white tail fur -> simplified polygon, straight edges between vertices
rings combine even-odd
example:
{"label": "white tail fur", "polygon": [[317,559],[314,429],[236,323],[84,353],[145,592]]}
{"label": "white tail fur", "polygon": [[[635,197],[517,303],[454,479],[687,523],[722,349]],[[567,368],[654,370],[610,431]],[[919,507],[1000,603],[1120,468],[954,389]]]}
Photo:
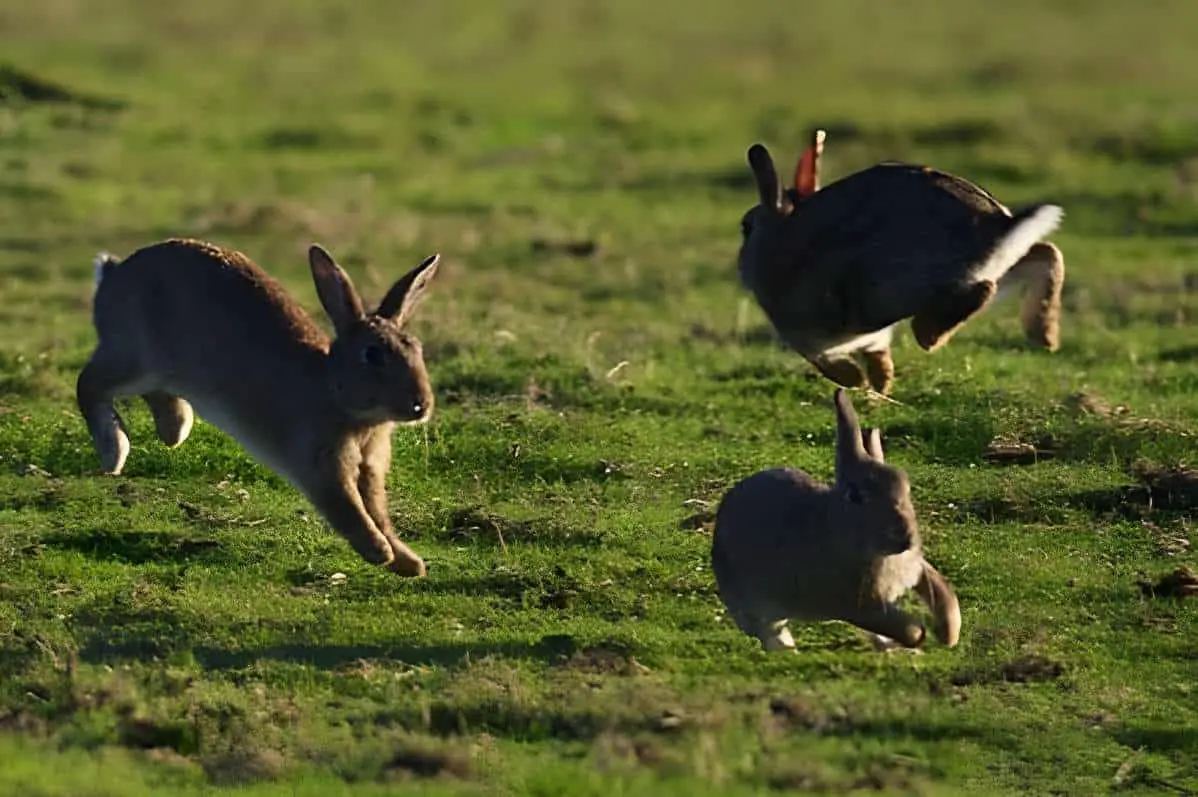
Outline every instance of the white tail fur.
{"label": "white tail fur", "polygon": [[94,276],[96,286],[98,287],[102,280],[105,266],[119,262],[119,259],[107,251],[102,251],[93,258]]}
{"label": "white tail fur", "polygon": [[1030,214],[1016,225],[998,244],[974,275],[977,280],[989,280],[997,283],[1028,251],[1031,247],[1053,232],[1060,224],[1064,214],[1063,208],[1056,205],[1044,205]]}

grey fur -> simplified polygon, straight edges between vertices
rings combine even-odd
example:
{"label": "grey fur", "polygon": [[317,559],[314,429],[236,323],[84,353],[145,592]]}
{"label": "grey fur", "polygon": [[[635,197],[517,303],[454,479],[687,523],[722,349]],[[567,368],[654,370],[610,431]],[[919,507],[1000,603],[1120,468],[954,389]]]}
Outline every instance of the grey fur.
{"label": "grey fur", "polygon": [[842,620],[870,632],[880,643],[919,647],[925,639],[924,625],[897,607],[895,602],[913,588],[937,618],[933,629],[939,640],[952,647],[959,639],[960,613],[957,598],[943,577],[925,560],[907,477],[902,470],[882,462],[880,433],[875,429],[863,435],[847,392],[838,388],[834,397],[838,417],[836,481],[825,486],[803,471],[784,467],[762,471],[739,482],[726,493],[717,512],[712,551],[712,567],[721,599],[738,627],[768,649],[794,648],[788,621]]}

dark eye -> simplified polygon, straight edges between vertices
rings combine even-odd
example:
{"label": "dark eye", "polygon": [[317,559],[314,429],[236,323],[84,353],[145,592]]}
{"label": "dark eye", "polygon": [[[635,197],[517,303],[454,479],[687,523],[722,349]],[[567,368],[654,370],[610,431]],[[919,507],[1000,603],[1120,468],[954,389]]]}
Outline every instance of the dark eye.
{"label": "dark eye", "polygon": [[381,347],[376,344],[371,343],[365,345],[361,350],[360,354],[362,362],[373,367],[378,367],[384,365],[384,353]]}
{"label": "dark eye", "polygon": [[741,224],[742,236],[746,238],[750,235],[752,228],[749,216],[745,215],[742,219]]}
{"label": "dark eye", "polygon": [[863,500],[863,497],[859,487],[856,485],[851,484],[846,486],[845,492],[848,500],[852,503],[857,504],[861,504]]}

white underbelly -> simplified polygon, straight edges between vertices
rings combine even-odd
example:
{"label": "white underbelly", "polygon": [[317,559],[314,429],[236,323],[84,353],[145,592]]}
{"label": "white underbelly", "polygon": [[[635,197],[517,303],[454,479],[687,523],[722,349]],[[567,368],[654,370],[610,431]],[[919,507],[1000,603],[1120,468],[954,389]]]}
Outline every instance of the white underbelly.
{"label": "white underbelly", "polygon": [[826,355],[843,355],[859,351],[881,351],[890,348],[894,330],[897,324],[893,324],[880,330],[862,335],[834,345],[824,351]]}
{"label": "white underbelly", "polygon": [[252,458],[292,484],[299,487],[295,477],[297,463],[289,459],[286,448],[281,442],[273,439],[266,431],[246,423],[235,413],[229,412],[223,402],[212,400],[206,397],[197,396],[186,398],[201,420],[219,429],[237,441]]}

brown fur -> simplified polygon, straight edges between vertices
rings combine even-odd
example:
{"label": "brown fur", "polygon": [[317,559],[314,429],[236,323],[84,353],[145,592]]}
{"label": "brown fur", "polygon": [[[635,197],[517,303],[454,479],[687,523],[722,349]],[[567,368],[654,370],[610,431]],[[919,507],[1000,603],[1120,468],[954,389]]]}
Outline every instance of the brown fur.
{"label": "brown fur", "polygon": [[112,399],[140,393],[153,415],[158,437],[169,446],[181,445],[191,428],[194,404],[262,461],[296,486],[363,558],[404,575],[424,575],[425,562],[397,538],[388,515],[385,482],[391,459],[391,436],[397,422],[422,424],[432,412],[434,401],[419,342],[403,328],[437,268],[434,255],[397,282],[375,313],[366,313],[348,277],[324,250],[313,245],[308,258],[318,293],[338,332],[332,340],[275,281],[243,254],[209,243],[184,239],[173,239],[137,251],[123,262],[104,261],[93,310],[100,343],[79,376],[76,395],[106,474],[120,474],[129,450],[128,434]]}
{"label": "brown fur", "polygon": [[1065,275],[1064,258],[1059,248],[1050,242],[1041,242],[1032,247],[1027,256],[1011,270],[1010,277],[1026,284],[1021,310],[1021,319],[1027,338],[1032,344],[1050,351],[1056,351],[1060,344],[1060,333],[1061,297]]}
{"label": "brown fur", "polygon": [[869,383],[873,390],[884,395],[888,395],[893,386],[895,369],[890,349],[865,351],[861,355],[866,367]]}

